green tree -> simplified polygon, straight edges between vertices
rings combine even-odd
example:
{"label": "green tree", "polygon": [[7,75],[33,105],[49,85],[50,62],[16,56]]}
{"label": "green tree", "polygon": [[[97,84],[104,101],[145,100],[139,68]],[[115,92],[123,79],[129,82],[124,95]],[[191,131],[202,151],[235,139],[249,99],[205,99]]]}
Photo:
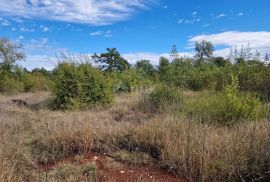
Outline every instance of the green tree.
{"label": "green tree", "polygon": [[25,55],[21,50],[22,46],[20,44],[16,43],[4,38],[0,39],[0,68],[2,69],[10,72],[14,67],[16,62],[25,59]]}
{"label": "green tree", "polygon": [[124,59],[116,49],[117,48],[107,48],[107,52],[99,55],[95,54],[92,57],[92,58],[95,62],[99,64],[99,66],[103,71],[108,72],[118,71],[122,72],[130,68],[130,65],[127,60]]}
{"label": "green tree", "polygon": [[170,81],[171,75],[170,76],[171,71],[170,66],[171,68],[169,60],[167,58],[163,57],[161,57],[159,61],[158,71],[159,75],[161,81]]}
{"label": "green tree", "polygon": [[178,58],[178,53],[176,45],[173,45],[172,48],[170,55],[173,61],[174,60]]}
{"label": "green tree", "polygon": [[212,57],[214,51],[214,47],[212,43],[210,41],[206,41],[204,40],[200,42],[196,42],[195,45],[195,49],[196,53],[195,57],[197,61],[197,63],[205,62],[203,61],[206,59],[208,59]]}
{"label": "green tree", "polygon": [[139,72],[140,73],[144,76],[153,76],[154,74],[154,70],[155,72],[154,66],[151,64],[149,60],[141,60],[137,62],[135,66],[135,67]]}
{"label": "green tree", "polygon": [[212,63],[219,67],[224,67],[228,64],[230,64],[230,62],[222,57],[213,57],[211,60]]}

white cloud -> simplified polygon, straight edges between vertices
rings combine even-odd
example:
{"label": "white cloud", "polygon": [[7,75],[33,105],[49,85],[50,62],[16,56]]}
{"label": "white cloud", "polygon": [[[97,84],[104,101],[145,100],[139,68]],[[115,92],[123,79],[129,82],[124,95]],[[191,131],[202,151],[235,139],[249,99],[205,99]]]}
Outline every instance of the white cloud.
{"label": "white cloud", "polygon": [[108,30],[109,31],[98,31],[90,33],[90,36],[94,36],[93,37],[97,36],[101,36],[109,38],[112,37],[112,31]]}
{"label": "white cloud", "polygon": [[199,13],[195,11],[195,12],[192,13],[193,16],[195,16]]}
{"label": "white cloud", "polygon": [[103,34],[103,31],[98,31],[90,33],[90,36],[99,36]]}
{"label": "white cloud", "polygon": [[215,19],[219,19],[223,17],[228,16],[226,15],[222,13],[222,14],[217,15],[215,18]]}
{"label": "white cloud", "polygon": [[241,12],[236,15],[238,16],[243,16],[244,14],[245,13]]}
{"label": "white cloud", "polygon": [[117,21],[125,20],[134,14],[137,10],[141,9],[145,9],[154,4],[155,4],[155,0],[11,0],[0,0],[0,12],[9,15],[34,18],[39,18],[46,19],[69,22],[78,23],[85,23],[95,25],[100,25],[111,24]]}
{"label": "white cloud", "polygon": [[22,32],[35,32],[35,29],[31,28],[21,27],[20,30]]}
{"label": "white cloud", "polygon": [[265,31],[253,32],[247,32],[231,31],[227,31],[229,32],[225,32],[216,34],[202,35],[196,36],[188,40],[190,46],[191,45],[192,45],[197,41],[207,40],[212,42],[215,46],[224,46],[225,48],[215,51],[216,55],[223,56],[227,56],[229,53],[230,47],[236,47],[240,48],[242,45],[247,46],[245,45],[250,44],[251,49],[256,50],[257,50],[263,54],[270,51],[270,32]]}
{"label": "white cloud", "polygon": [[192,14],[192,18],[183,19],[179,19],[178,22],[178,24],[193,24],[197,22],[200,22],[202,20],[197,16],[198,14],[198,12],[194,11]]}
{"label": "white cloud", "polygon": [[2,21],[1,25],[4,26],[9,26],[10,24],[8,20],[2,20]]}
{"label": "white cloud", "polygon": [[178,20],[178,24],[193,24],[197,22],[200,22],[201,21],[200,18],[195,18],[191,19],[190,20],[188,19],[182,19]]}
{"label": "white cloud", "polygon": [[18,39],[20,40],[24,39],[24,36],[19,36]]}
{"label": "white cloud", "polygon": [[40,25],[42,26],[40,26],[42,32],[48,32],[49,30],[49,28],[45,26]]}
{"label": "white cloud", "polygon": [[35,68],[42,68],[42,67],[48,70],[50,70],[54,69],[57,65],[57,61],[55,57],[47,56],[49,55],[43,55],[36,54],[32,55],[29,55],[27,56],[25,61],[21,62],[19,62],[20,65],[27,68],[27,69],[31,70]]}

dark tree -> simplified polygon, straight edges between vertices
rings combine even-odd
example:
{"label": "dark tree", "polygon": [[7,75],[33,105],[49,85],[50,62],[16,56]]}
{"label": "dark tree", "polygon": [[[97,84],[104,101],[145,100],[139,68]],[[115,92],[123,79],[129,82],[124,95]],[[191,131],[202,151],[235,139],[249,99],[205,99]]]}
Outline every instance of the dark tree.
{"label": "dark tree", "polygon": [[219,67],[224,67],[228,64],[230,64],[230,62],[222,57],[215,57],[211,59],[211,62]]}
{"label": "dark tree", "polygon": [[127,60],[124,59],[116,49],[117,48],[107,48],[107,52],[99,55],[95,54],[92,57],[92,59],[96,62],[103,71],[108,72],[118,71],[121,72],[126,70],[130,68],[130,65]]}

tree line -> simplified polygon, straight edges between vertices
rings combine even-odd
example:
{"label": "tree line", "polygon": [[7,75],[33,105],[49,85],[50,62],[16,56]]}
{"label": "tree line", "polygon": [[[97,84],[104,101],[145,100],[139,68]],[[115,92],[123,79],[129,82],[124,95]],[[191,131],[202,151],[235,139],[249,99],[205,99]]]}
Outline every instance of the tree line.
{"label": "tree line", "polygon": [[[64,82],[58,78],[73,80],[77,86],[71,86],[73,90],[79,89],[77,95],[86,85],[97,84],[102,81],[107,82],[98,86],[98,87],[107,89],[106,93],[130,92],[133,90],[147,88],[157,84],[163,84],[170,85],[184,89],[188,89],[196,91],[205,90],[223,91],[224,87],[232,82],[231,76],[237,77],[239,84],[239,90],[255,93],[262,101],[268,101],[270,97],[270,74],[269,55],[265,54],[265,61],[260,60],[261,56],[257,50],[254,55],[249,45],[238,50],[237,48],[231,49],[230,54],[228,58],[214,56],[214,47],[212,43],[208,41],[195,42],[195,53],[194,57],[180,57],[177,51],[177,47],[174,45],[170,54],[170,58],[161,57],[158,66],[153,66],[149,60],[140,60],[134,65],[129,64],[121,55],[116,48],[108,48],[105,53],[97,54],[93,54],[90,59],[85,59],[81,56],[60,55],[58,58],[59,62],[58,66],[51,71],[41,68],[37,68],[30,71],[17,65],[17,62],[25,59],[25,55],[20,44],[11,41],[7,39],[0,39],[0,92],[11,93],[29,91],[50,90],[54,90],[62,83],[66,83],[65,89],[71,82]],[[82,97],[86,97],[87,93],[82,93]],[[81,63],[75,61],[88,60]],[[66,93],[72,93],[69,89]],[[80,85],[78,80],[81,80]]]}

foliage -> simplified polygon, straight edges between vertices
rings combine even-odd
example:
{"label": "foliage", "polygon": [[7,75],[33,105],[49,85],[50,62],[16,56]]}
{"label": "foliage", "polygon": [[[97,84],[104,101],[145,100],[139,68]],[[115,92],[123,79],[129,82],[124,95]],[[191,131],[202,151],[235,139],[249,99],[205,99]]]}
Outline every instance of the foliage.
{"label": "foliage", "polygon": [[209,41],[206,41],[204,40],[200,42],[196,42],[195,45],[195,49],[196,53],[195,57],[197,60],[197,64],[199,64],[205,60],[203,59],[210,59],[213,54],[214,48],[213,44]]}
{"label": "foliage", "polygon": [[24,85],[24,91],[27,92],[44,91],[48,91],[52,89],[54,84],[53,81],[52,81],[46,77],[44,75],[40,73],[36,73],[30,74],[31,73],[27,73],[22,77],[22,81]]}
{"label": "foliage", "polygon": [[69,63],[60,63],[55,71],[55,76],[56,84],[54,92],[54,99],[52,104],[53,108],[58,109],[66,109],[70,110],[79,109],[83,109],[92,105],[100,104],[102,105],[106,104],[110,104],[113,100],[112,90],[110,85],[101,72],[96,69],[94,69],[91,65],[87,64],[80,64],[78,65],[74,63]]}
{"label": "foliage", "polygon": [[243,93],[239,92],[239,88],[238,81],[235,77],[231,76],[230,81],[231,83],[225,86],[224,90],[222,92],[216,93],[202,92],[196,96],[188,97],[184,97],[184,109],[185,113],[188,117],[200,119],[201,121],[208,122],[217,122],[223,124],[232,124],[241,121],[247,121],[259,118],[261,115],[260,111],[261,107],[261,102],[253,95],[249,93]]}
{"label": "foliage", "polygon": [[161,57],[159,61],[158,71],[159,75],[160,82],[161,81],[162,81],[166,82],[170,80],[171,74],[170,67],[170,63],[168,59],[164,57]]}
{"label": "foliage", "polygon": [[123,72],[113,72],[109,74],[106,74],[106,75],[112,84],[113,86],[113,90],[115,93],[128,92],[129,92],[141,89],[147,88],[151,85],[152,85],[151,79],[146,77],[140,72],[135,68],[135,69],[132,68]]}
{"label": "foliage", "polygon": [[15,93],[24,91],[24,86],[22,82],[21,82],[17,79],[11,74],[8,72],[4,70],[0,70],[0,92],[2,93],[9,94],[13,94]]}
{"label": "foliage", "polygon": [[183,103],[182,98],[183,100],[182,95],[178,88],[172,86],[164,85],[159,85],[147,96],[146,100],[148,104],[148,106],[146,103],[146,107],[148,107],[149,106],[152,111],[155,112],[161,112],[168,111],[168,112],[180,110]]}
{"label": "foliage", "polygon": [[130,66],[127,60],[124,59],[116,49],[117,48],[107,48],[107,52],[105,53],[100,54],[100,55],[95,54],[91,57],[93,58],[95,62],[99,64],[100,68],[106,72],[120,71],[121,72],[126,70],[129,69]]}
{"label": "foliage", "polygon": [[14,67],[16,62],[22,60],[24,60],[25,56],[23,52],[21,52],[21,50],[22,46],[20,44],[16,43],[4,38],[3,38],[1,39],[0,40],[0,68],[7,71],[11,71]]}
{"label": "foliage", "polygon": [[135,67],[140,74],[145,77],[151,77],[153,76],[155,71],[154,67],[150,62],[149,60],[142,60],[138,61],[135,65]]}
{"label": "foliage", "polygon": [[252,94],[245,94],[241,95],[238,91],[239,84],[237,79],[233,77],[232,78],[232,82],[230,85],[226,86],[224,90],[221,94],[219,98],[218,109],[215,117],[219,122],[224,123],[229,123],[227,124],[233,123],[238,121],[242,121],[246,120],[255,119],[259,116],[259,111],[261,104],[259,100],[251,95]]}
{"label": "foliage", "polygon": [[211,62],[217,66],[220,67],[225,67],[227,65],[232,64],[228,61],[230,60],[225,59],[222,57],[214,57],[209,61]]}

